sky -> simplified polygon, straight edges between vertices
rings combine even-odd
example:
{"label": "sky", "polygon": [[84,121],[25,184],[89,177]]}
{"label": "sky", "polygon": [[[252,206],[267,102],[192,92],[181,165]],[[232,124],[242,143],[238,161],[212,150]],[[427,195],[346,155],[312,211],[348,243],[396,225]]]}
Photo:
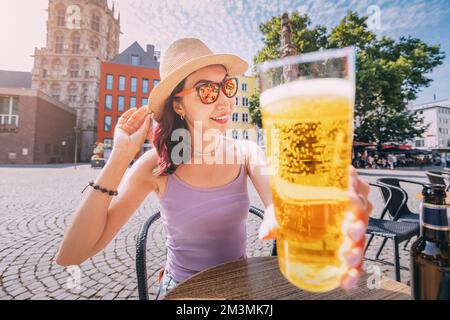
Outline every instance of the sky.
{"label": "sky", "polygon": [[[259,24],[285,12],[291,13],[295,10],[309,15],[313,24],[323,24],[330,31],[350,9],[362,15],[369,15],[372,19],[373,31],[379,36],[387,36],[397,39],[401,36],[410,36],[419,38],[429,44],[440,44],[442,50],[448,54],[443,65],[436,68],[430,76],[434,80],[431,86],[423,89],[414,104],[432,101],[435,94],[437,100],[450,98],[450,0],[325,0],[149,0],[115,0],[116,11],[121,11],[121,28],[120,51],[124,50],[136,40],[145,48],[146,44],[153,44],[163,53],[172,42],[183,37],[196,37],[201,39],[215,52],[225,52],[239,55],[252,65],[253,56],[262,46]],[[0,53],[0,70],[32,71],[34,47],[46,47],[46,27],[48,0],[0,0],[0,41],[2,49]],[[108,0],[111,6],[113,0]]]}

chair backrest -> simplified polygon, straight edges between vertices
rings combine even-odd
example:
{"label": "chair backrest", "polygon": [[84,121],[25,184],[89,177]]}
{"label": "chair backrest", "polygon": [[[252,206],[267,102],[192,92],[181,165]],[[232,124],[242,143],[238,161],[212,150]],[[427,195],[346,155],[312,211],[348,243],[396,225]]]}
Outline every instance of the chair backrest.
{"label": "chair backrest", "polygon": [[[391,190],[388,186],[377,183],[369,183],[370,186],[377,187],[379,190],[383,198],[385,205],[380,213],[380,219],[383,219],[386,213],[389,209],[391,205],[392,199],[392,194]],[[391,210],[394,210],[393,206]]]}
{"label": "chair backrest", "polygon": [[[146,257],[147,237],[150,226],[158,220],[161,216],[160,211],[154,214],[143,223],[139,232],[136,243],[136,273],[137,277],[139,300],[148,300],[147,268]],[[262,219],[264,218],[264,214],[263,210],[250,205],[249,212]],[[273,240],[273,246],[271,252],[272,257],[277,255],[276,240]]]}
{"label": "chair backrest", "polygon": [[[403,216],[408,215],[412,213],[407,206],[408,196],[407,192],[401,187],[399,181],[394,178],[380,178],[376,180],[378,184],[389,188],[392,198],[390,203],[388,207],[389,214],[393,220],[397,220]],[[389,196],[389,192],[387,192],[385,188],[381,189],[385,203],[387,203]]]}
{"label": "chair backrest", "polygon": [[445,173],[438,171],[427,171],[426,174],[431,184],[437,184],[446,185],[446,182],[443,175]]}

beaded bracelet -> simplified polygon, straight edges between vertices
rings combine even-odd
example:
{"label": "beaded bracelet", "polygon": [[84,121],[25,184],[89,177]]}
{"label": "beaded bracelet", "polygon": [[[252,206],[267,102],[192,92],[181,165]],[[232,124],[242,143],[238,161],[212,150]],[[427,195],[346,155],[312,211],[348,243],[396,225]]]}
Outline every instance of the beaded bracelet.
{"label": "beaded bracelet", "polygon": [[103,192],[101,193],[106,193],[111,196],[116,196],[118,195],[118,191],[114,191],[106,189],[106,188],[99,186],[101,185],[96,185],[95,186],[94,181],[90,181],[88,185],[85,187],[81,193],[83,193],[88,186],[92,186],[95,190],[99,190]]}

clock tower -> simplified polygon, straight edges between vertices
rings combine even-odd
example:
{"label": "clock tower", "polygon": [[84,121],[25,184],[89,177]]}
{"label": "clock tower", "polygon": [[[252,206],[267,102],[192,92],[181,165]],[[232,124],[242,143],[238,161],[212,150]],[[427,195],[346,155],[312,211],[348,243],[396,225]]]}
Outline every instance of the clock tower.
{"label": "clock tower", "polygon": [[78,145],[77,152],[80,161],[89,161],[96,138],[97,126],[98,95],[100,78],[100,67],[102,61],[110,61],[118,54],[119,48],[120,22],[120,13],[116,19],[114,4],[110,10],[107,0],[49,0],[48,8],[47,35],[46,47],[35,50],[32,77],[32,88],[38,89],[71,107],[77,111],[77,127],[71,128],[77,136]]}

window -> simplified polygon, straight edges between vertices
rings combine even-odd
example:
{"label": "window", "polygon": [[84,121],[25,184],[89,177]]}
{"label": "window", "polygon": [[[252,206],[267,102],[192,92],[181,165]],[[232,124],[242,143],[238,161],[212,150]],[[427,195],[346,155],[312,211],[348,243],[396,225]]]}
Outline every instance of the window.
{"label": "window", "polygon": [[95,12],[92,16],[91,27],[93,31],[99,32],[100,30],[100,18]]}
{"label": "window", "polygon": [[235,96],[235,105],[238,106],[239,104],[239,100],[238,96]]}
{"label": "window", "polygon": [[79,54],[80,52],[80,36],[79,34],[75,34],[72,38],[72,53],[75,54]]}
{"label": "window", "polygon": [[59,8],[57,12],[57,26],[61,26],[64,27],[65,25],[65,15],[66,13],[64,8]]}
{"label": "window", "polygon": [[119,76],[119,91],[124,91],[125,89],[125,80],[126,80],[124,76]]}
{"label": "window", "polygon": [[11,97],[0,97],[0,124],[3,125],[11,125],[18,126],[18,98],[9,96]]}
{"label": "window", "polygon": [[137,78],[135,77],[131,77],[131,92],[137,92]]}
{"label": "window", "polygon": [[249,138],[249,136],[247,130],[243,130],[243,139],[244,139],[248,140]]}
{"label": "window", "polygon": [[78,78],[79,76],[79,65],[77,61],[76,60],[72,60],[70,64],[70,77],[73,78]]}
{"label": "window", "polygon": [[59,85],[60,84],[53,84],[51,87],[51,96],[56,99],[58,100],[60,99],[60,95],[61,89]]}
{"label": "window", "polygon": [[104,148],[106,149],[110,149],[112,148],[113,140],[114,139],[104,138],[103,140]]}
{"label": "window", "polygon": [[232,136],[234,139],[238,139],[238,134],[237,130],[233,130],[232,132]]}
{"label": "window", "polygon": [[140,59],[139,55],[132,55],[131,58],[131,64],[134,66],[139,66],[140,64]]}
{"label": "window", "polygon": [[123,112],[124,110],[124,96],[118,96],[118,110],[119,112]]}
{"label": "window", "polygon": [[246,83],[242,83],[242,91],[247,91],[247,84]]}
{"label": "window", "polygon": [[104,131],[107,132],[111,131],[112,123],[112,117],[110,116],[105,116],[104,119]]}
{"label": "window", "polygon": [[55,52],[58,54],[62,54],[63,52],[63,45],[64,39],[62,35],[57,35],[55,41]]}
{"label": "window", "polygon": [[113,75],[107,74],[106,77],[106,89],[108,90],[112,90],[113,88]]}
{"label": "window", "polygon": [[142,93],[148,93],[149,91],[149,80],[147,79],[143,79],[142,82]]}
{"label": "window", "polygon": [[248,98],[244,97],[242,99],[242,105],[244,106],[248,106]]}
{"label": "window", "polygon": [[90,49],[93,51],[97,50],[99,46],[99,42],[98,39],[94,38],[93,37],[90,41]]}
{"label": "window", "polygon": [[153,88],[156,87],[156,86],[159,82],[159,80],[154,80],[153,83]]}
{"label": "window", "polygon": [[105,109],[110,110],[112,110],[112,99],[113,99],[112,95],[106,95],[105,98]]}
{"label": "window", "polygon": [[68,89],[68,98],[69,102],[77,102],[78,88],[75,84],[71,84]]}
{"label": "window", "polygon": [[135,108],[136,106],[136,97],[130,97],[130,108]]}
{"label": "window", "polygon": [[242,120],[244,123],[248,123],[248,113],[243,113],[242,116]]}
{"label": "window", "polygon": [[237,113],[233,113],[232,117],[232,121],[234,122],[238,122],[239,120],[239,114]]}
{"label": "window", "polygon": [[47,69],[43,69],[42,77],[45,78],[47,77]]}
{"label": "window", "polygon": [[90,75],[89,72],[89,70],[85,70],[85,79],[88,79]]}
{"label": "window", "polygon": [[146,98],[142,98],[141,101],[141,106],[145,106],[148,105],[148,99]]}

